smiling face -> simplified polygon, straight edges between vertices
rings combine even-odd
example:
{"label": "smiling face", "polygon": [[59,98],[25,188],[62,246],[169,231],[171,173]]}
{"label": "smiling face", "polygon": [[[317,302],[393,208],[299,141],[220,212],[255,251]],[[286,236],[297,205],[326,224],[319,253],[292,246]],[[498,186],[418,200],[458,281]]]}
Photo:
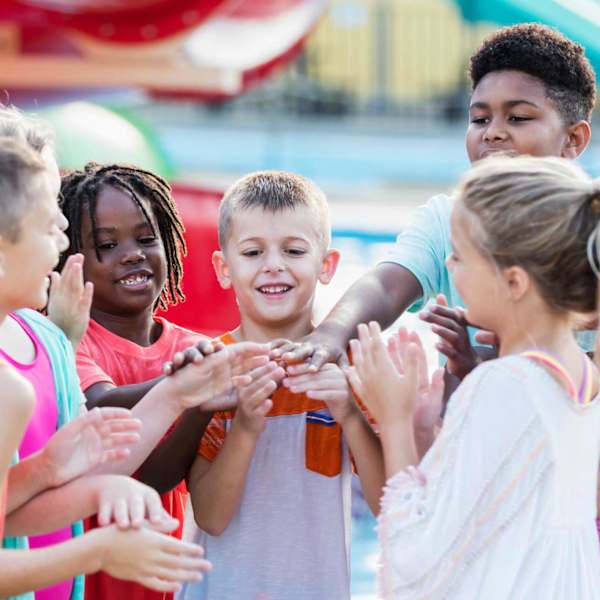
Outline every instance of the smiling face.
{"label": "smiling face", "polygon": [[155,303],[162,291],[165,281],[167,269],[164,247],[158,233],[158,227],[149,202],[142,197],[141,201],[152,222],[150,226],[137,204],[124,192],[114,187],[106,186],[98,193],[95,218],[97,249],[94,245],[91,222],[87,209],[82,212],[82,234],[84,261],[84,278],[94,283],[94,292],[92,310],[116,316],[131,316],[153,311]]}
{"label": "smiling face", "polygon": [[48,292],[48,276],[58,262],[59,254],[68,248],[68,238],[64,233],[67,223],[58,206],[59,180],[56,176],[57,172],[56,164],[53,160],[54,170],[45,170],[31,177],[25,192],[29,198],[20,200],[28,204],[19,228],[19,233],[15,243],[3,237],[0,241],[2,258],[3,305],[9,310],[25,307],[40,309],[46,305]]}
{"label": "smiling face", "polygon": [[483,158],[492,153],[503,152],[536,156],[559,156],[574,158],[569,135],[569,129],[564,123],[553,101],[548,98],[542,81],[519,71],[506,70],[492,72],[483,77],[473,92],[469,112],[469,124],[466,136],[466,147],[470,162],[474,162]]}
{"label": "smiling face", "polygon": [[328,283],[334,274],[338,259],[337,251],[325,251],[318,235],[317,217],[314,210],[304,206],[274,212],[265,211],[261,208],[241,209],[233,213],[230,233],[223,252],[215,253],[214,263],[218,278],[223,287],[233,287],[239,306],[243,324],[264,330],[280,329],[300,323],[310,324],[315,291],[317,282]]}

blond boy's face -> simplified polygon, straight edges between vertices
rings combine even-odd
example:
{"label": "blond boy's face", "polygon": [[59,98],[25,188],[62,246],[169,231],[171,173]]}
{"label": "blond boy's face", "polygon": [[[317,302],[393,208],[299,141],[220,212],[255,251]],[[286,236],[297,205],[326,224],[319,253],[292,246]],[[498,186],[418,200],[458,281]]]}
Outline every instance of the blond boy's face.
{"label": "blond boy's face", "polygon": [[233,216],[228,240],[222,253],[216,253],[215,267],[222,286],[234,288],[242,319],[252,321],[256,326],[281,327],[311,315],[317,281],[328,283],[337,267],[337,252],[325,250],[318,234],[318,226],[316,213],[307,207],[299,207],[294,210],[287,210],[274,213],[257,208],[236,211]]}
{"label": "blond boy's face", "polygon": [[52,173],[45,171],[32,177],[28,192],[33,198],[21,222],[19,235],[16,243],[4,238],[0,239],[1,270],[5,293],[3,299],[6,307],[12,310],[21,307],[43,308],[47,302],[48,276],[57,264],[60,253],[68,247],[68,239],[64,233],[66,222],[58,206],[57,199],[58,190],[55,178]]}

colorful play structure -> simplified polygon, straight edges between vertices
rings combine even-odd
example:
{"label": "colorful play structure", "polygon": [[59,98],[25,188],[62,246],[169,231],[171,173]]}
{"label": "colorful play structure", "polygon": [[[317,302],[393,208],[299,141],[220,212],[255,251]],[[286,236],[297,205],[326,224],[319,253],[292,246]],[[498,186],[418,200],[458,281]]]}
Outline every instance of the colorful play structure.
{"label": "colorful play structure", "polygon": [[[188,301],[170,310],[170,317],[179,324],[211,334],[230,328],[237,322],[237,309],[232,295],[221,290],[212,275],[211,253],[217,247],[216,220],[221,191],[182,184],[151,130],[131,112],[111,110],[82,100],[117,91],[134,89],[154,97],[214,102],[238,96],[272,76],[298,54],[320,21],[310,50],[320,53],[324,71],[334,84],[342,71],[341,62],[350,64],[350,76],[358,91],[371,85],[364,62],[357,59],[373,47],[375,30],[371,31],[377,3],[366,0],[3,0],[0,4],[0,90],[6,90],[5,100],[30,110],[33,105],[52,124],[56,132],[59,161],[62,168],[78,168],[89,160],[133,162],[160,173],[173,182],[174,195],[186,223],[188,250],[184,288]],[[541,21],[559,28],[566,34],[584,44],[588,55],[600,73],[600,0],[413,0],[401,4],[406,10],[430,12],[441,25],[440,44],[464,22],[506,24],[519,21]],[[412,61],[407,41],[414,34],[395,0],[379,0],[394,7],[395,30],[393,50]],[[412,68],[402,72],[396,66],[399,97],[420,95],[419,80],[411,83]],[[356,58],[336,57],[330,42],[342,29],[355,28],[354,44],[339,46]],[[452,70],[445,64],[440,66],[440,85],[454,85]]]}

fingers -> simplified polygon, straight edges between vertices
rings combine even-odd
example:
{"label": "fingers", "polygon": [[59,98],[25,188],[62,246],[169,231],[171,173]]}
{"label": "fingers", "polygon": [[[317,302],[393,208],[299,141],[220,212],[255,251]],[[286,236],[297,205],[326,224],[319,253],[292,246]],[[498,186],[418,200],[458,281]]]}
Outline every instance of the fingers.
{"label": "fingers", "polygon": [[432,409],[438,420],[441,416],[443,406],[444,388],[444,369],[440,368],[435,371],[432,376],[429,393],[429,401]]}
{"label": "fingers", "polygon": [[356,368],[353,366],[344,368],[344,372],[355,395],[360,398],[364,398],[364,389]]}
{"label": "fingers", "polygon": [[497,335],[493,332],[482,330],[475,333],[475,338],[478,343],[485,345],[498,345],[499,341]]}
{"label": "fingers", "polygon": [[170,514],[165,510],[162,504],[160,496],[153,490],[148,490],[145,497],[145,512],[150,523],[155,524],[159,524],[165,521],[169,522],[172,518]]}

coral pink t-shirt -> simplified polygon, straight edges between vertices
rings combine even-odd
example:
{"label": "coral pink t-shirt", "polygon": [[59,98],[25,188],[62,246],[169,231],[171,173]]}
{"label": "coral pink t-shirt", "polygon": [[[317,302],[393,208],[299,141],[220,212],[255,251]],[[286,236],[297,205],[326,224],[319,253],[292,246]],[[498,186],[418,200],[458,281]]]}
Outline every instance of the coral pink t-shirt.
{"label": "coral pink t-shirt", "polygon": [[[81,388],[84,392],[94,384],[104,382],[119,386],[142,383],[161,375],[164,362],[171,360],[174,353],[197,343],[206,337],[177,326],[160,317],[155,317],[156,321],[162,325],[162,331],[158,340],[152,345],[144,347],[112,333],[93,320],[90,321],[87,331],[79,346],[77,353],[77,368],[81,383]],[[101,571],[86,578],[85,600],[119,599],[134,600],[166,600],[174,596],[170,594],[152,591],[140,585],[113,578]],[[183,480],[177,487],[161,496],[164,508],[181,523],[183,522],[187,493]],[[86,521],[86,530],[96,526],[95,517]],[[181,538],[181,525],[172,535]]]}
{"label": "coral pink t-shirt", "polygon": [[[35,348],[35,359],[30,363],[24,364],[17,361],[0,349],[0,356],[17,369],[20,374],[30,381],[34,388],[36,399],[34,411],[19,447],[19,456],[21,460],[35,453],[44,447],[52,435],[56,432],[58,423],[58,410],[51,364],[47,352],[29,326],[14,313],[9,316],[16,321],[30,338]],[[29,536],[29,547],[33,549],[47,547],[71,539],[72,535],[70,526],[58,531],[43,535]],[[68,600],[71,594],[73,581],[69,580],[35,592],[35,600]]]}

